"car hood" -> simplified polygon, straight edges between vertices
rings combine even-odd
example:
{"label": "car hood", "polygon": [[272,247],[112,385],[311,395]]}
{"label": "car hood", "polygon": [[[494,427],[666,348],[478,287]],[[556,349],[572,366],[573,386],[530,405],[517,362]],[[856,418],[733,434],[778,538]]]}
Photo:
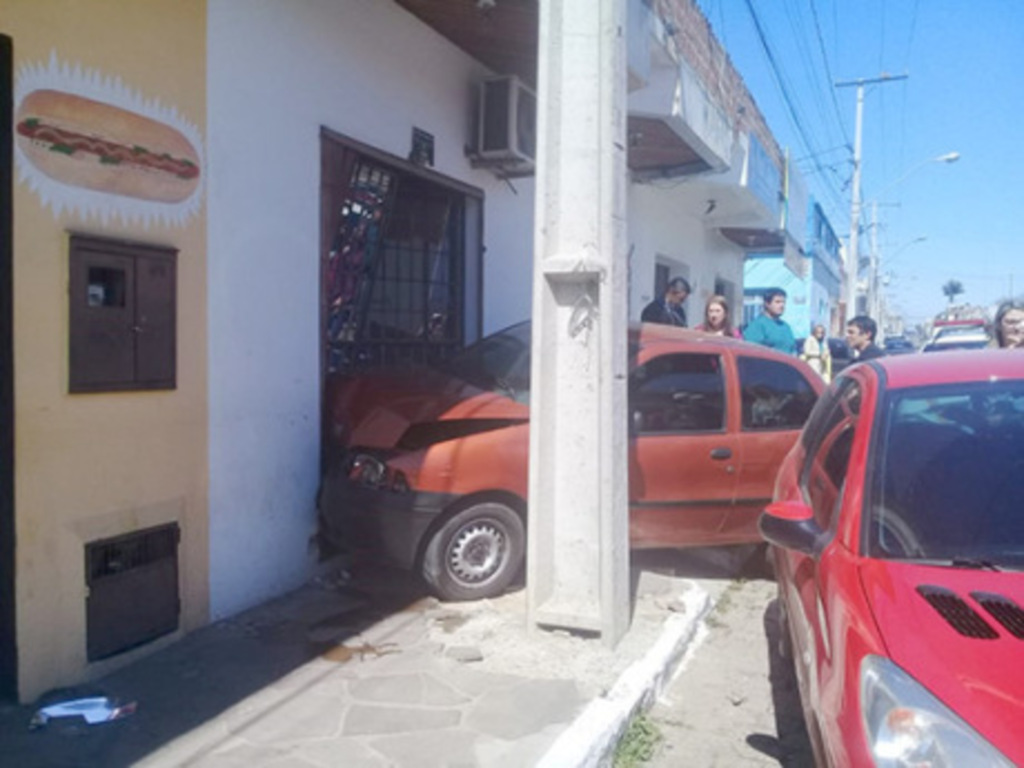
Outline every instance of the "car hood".
{"label": "car hood", "polygon": [[1018,736],[1024,716],[1024,573],[1011,571],[995,572],[872,560],[861,568],[862,583],[890,658],[959,715],[1014,762],[1024,766],[1024,741]]}
{"label": "car hood", "polygon": [[332,404],[331,410],[335,424],[344,424],[344,440],[347,444],[386,449],[394,447],[410,425],[444,420],[493,419],[526,420],[529,414],[528,406],[501,393],[485,390],[435,369],[421,369],[400,373],[384,373],[359,376],[335,386],[329,394]]}

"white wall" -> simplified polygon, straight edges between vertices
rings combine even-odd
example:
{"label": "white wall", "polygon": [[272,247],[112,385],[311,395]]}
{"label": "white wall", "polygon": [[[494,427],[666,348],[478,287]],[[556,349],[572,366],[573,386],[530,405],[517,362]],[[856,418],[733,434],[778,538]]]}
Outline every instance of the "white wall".
{"label": "white wall", "polygon": [[474,83],[483,72],[479,65],[395,4],[378,0],[210,0],[208,7],[208,215],[210,435],[210,573],[212,618],[228,615],[302,583],[315,561],[309,541],[315,530],[315,498],[319,467],[319,346],[320,129],[321,125],[400,157],[408,155],[413,125],[435,135],[435,170],[480,188],[485,192],[484,333],[529,315],[532,237],[533,180],[513,181],[517,193],[489,173],[471,169],[464,156]]}
{"label": "white wall", "polygon": [[741,249],[721,236],[714,227],[705,227],[702,215],[707,205],[709,190],[704,181],[699,178],[630,185],[628,202],[629,238],[632,247],[630,283],[629,318],[637,321],[645,305],[653,299],[655,261],[659,256],[687,266],[688,273],[672,268],[670,275],[686,274],[694,290],[686,303],[689,325],[694,326],[702,322],[706,300],[713,294],[716,276],[732,282],[738,288],[732,309],[733,322],[737,323],[742,314],[743,254]]}

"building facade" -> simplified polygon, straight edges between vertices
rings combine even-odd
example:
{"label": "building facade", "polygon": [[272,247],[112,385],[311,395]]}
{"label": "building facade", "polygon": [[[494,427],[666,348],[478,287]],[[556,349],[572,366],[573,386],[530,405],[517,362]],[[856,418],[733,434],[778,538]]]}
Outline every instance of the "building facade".
{"label": "building facade", "polygon": [[[530,95],[535,85],[536,7],[452,2],[443,9],[411,0],[153,0],[129,12],[116,0],[12,0],[0,22],[14,170],[4,213],[10,222],[0,273],[13,306],[0,321],[0,348],[12,352],[3,406],[13,419],[11,450],[1,454],[0,561],[13,562],[0,587],[5,615],[0,693],[27,700],[52,687],[97,677],[198,627],[301,585],[317,567],[315,504],[322,459],[322,393],[327,376],[374,365],[428,362],[531,314],[533,195]],[[794,228],[783,154],[697,7],[689,0],[629,0],[628,137],[629,316],[634,319],[670,276],[687,276],[695,288],[686,309],[698,323],[708,296],[720,292],[740,306],[748,245],[777,244],[790,262]],[[517,55],[504,58],[492,34],[515,38]],[[489,144],[495,123],[508,131]]]}

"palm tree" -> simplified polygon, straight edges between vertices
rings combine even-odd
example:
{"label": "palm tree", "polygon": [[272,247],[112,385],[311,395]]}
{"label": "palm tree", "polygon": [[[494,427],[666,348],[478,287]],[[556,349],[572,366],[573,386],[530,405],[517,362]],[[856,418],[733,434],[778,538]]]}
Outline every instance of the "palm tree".
{"label": "palm tree", "polygon": [[942,292],[948,299],[950,305],[951,307],[956,297],[957,296],[965,292],[963,285],[959,280],[951,279],[942,286]]}

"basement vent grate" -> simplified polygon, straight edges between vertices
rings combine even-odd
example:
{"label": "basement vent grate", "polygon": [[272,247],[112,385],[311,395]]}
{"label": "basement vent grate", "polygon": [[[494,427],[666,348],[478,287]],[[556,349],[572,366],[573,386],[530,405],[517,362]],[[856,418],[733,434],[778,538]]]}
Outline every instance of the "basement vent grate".
{"label": "basement vent grate", "polygon": [[948,623],[959,633],[967,637],[978,639],[995,639],[1000,635],[973,609],[960,597],[949,590],[934,586],[926,586],[922,585],[916,589]]}
{"label": "basement vent grate", "polygon": [[88,588],[86,603],[87,634],[86,639],[88,661],[96,661],[130,649],[177,630],[180,611],[178,581],[178,546],[181,531],[176,523],[109,539],[86,543],[85,548],[86,581]]}

